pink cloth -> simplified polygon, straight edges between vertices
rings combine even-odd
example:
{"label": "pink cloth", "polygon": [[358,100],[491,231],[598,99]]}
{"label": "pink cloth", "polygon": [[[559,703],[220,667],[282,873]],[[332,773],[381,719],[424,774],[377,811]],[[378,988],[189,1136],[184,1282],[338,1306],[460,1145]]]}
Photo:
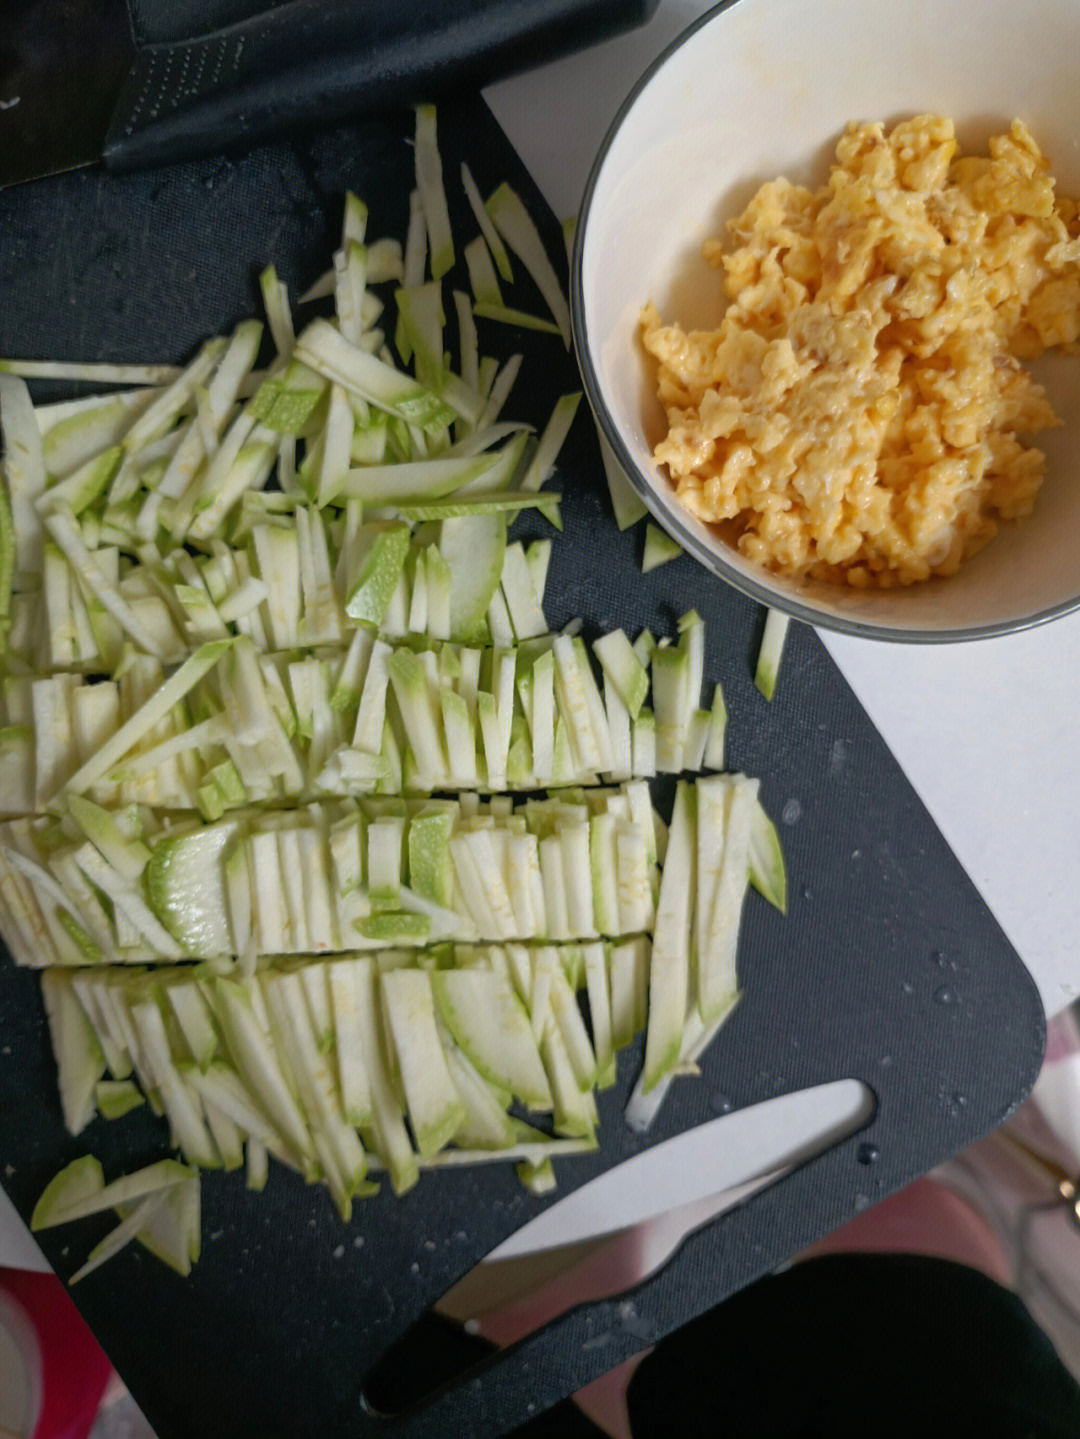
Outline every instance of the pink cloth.
{"label": "pink cloth", "polygon": [[1009,1286],[1012,1268],[1000,1239],[990,1224],[963,1199],[938,1181],[924,1177],[861,1214],[801,1254],[800,1259],[827,1253],[915,1253],[957,1261],[979,1270],[1002,1285]]}

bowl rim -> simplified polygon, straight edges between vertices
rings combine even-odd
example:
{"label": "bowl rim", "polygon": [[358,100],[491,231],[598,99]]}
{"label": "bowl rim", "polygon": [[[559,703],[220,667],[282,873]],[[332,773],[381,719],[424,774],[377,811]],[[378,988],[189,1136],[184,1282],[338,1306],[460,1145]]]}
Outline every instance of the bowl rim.
{"label": "bowl rim", "polygon": [[607,407],[590,349],[584,299],[584,250],[594,198],[606,160],[624,122],[640,96],[661,69],[704,28],[716,22],[740,0],[720,0],[674,37],[645,69],[623,99],[609,125],[589,171],[576,225],[570,265],[570,308],[572,336],[583,383],[593,416],[626,478],[657,522],[684,550],[722,581],[756,602],[781,611],[796,620],[848,636],[901,643],[929,645],[972,641],[1022,633],[1080,609],[1080,593],[1027,616],[978,624],[931,629],[884,624],[820,610],[814,604],[770,588],[767,583],[741,572],[728,562],[721,551],[705,544],[679,513],[661,498],[656,486],[634,461]]}

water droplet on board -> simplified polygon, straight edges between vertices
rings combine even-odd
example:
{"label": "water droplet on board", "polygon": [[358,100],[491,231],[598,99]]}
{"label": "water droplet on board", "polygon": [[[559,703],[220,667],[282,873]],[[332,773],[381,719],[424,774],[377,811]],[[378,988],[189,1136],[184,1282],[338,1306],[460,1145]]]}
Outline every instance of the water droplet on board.
{"label": "water droplet on board", "polygon": [[869,1142],[863,1142],[858,1147],[856,1151],[856,1158],[859,1163],[867,1166],[876,1162],[880,1156],[880,1152],[877,1145]]}
{"label": "water droplet on board", "polygon": [[890,1054],[884,1054],[879,1061],[880,1068],[886,1068],[891,1067],[893,1060],[893,1056]]}
{"label": "water droplet on board", "polygon": [[960,1091],[947,1092],[945,1088],[941,1087],[938,1092],[939,1100],[952,1118],[957,1118],[962,1110],[968,1105],[968,1096]]}
{"label": "water droplet on board", "polygon": [[798,822],[802,813],[802,808],[800,802],[795,797],[787,801],[784,806],[781,813],[781,818],[783,823],[790,826]]}
{"label": "water droplet on board", "polygon": [[654,1338],[653,1329],[649,1320],[639,1315],[635,1305],[629,1301],[620,1302],[617,1310],[620,1328],[622,1332],[647,1342]]}
{"label": "water droplet on board", "polygon": [[717,1091],[710,1094],[709,1102],[712,1109],[719,1114],[725,1114],[730,1112],[734,1106],[730,1097],[721,1091]]}
{"label": "water droplet on board", "polygon": [[904,994],[912,994],[914,991],[914,987],[909,981],[904,981],[902,986]]}
{"label": "water droplet on board", "polygon": [[872,1201],[869,1196],[863,1193],[856,1193],[854,1201],[854,1206],[856,1213],[861,1212],[870,1207]]}
{"label": "water droplet on board", "polygon": [[934,1001],[943,1005],[951,1005],[958,1002],[956,992],[947,986],[942,986],[934,992]]}

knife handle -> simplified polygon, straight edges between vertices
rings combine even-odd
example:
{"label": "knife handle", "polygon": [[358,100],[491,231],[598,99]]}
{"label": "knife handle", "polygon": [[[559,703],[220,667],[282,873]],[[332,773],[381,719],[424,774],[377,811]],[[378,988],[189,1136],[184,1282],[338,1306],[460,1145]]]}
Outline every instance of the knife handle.
{"label": "knife handle", "polygon": [[599,41],[646,21],[658,0],[389,0],[293,0],[266,12],[196,38],[138,46],[134,66],[122,88],[104,149],[105,163],[114,171],[169,163],[256,144],[299,127],[338,123],[373,109],[437,98],[449,85],[479,87],[498,77]]}

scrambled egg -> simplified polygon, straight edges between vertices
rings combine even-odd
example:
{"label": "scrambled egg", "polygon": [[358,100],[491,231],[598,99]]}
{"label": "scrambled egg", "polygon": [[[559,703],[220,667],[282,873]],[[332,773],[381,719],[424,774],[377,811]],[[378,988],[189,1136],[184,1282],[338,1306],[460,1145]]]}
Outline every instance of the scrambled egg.
{"label": "scrambled egg", "polygon": [[708,240],[704,257],[724,274],[729,306],[718,331],[683,331],[646,305],[640,327],[645,348],[658,359],[657,389],[668,416],[668,434],[655,450],[685,506],[706,522],[725,522],[741,553],[777,572],[863,586],[907,584],[950,573],[994,536],[1000,522],[1029,514],[1043,479],[1044,455],[1020,439],[1059,423],[1044,394],[1019,363],[1055,346],[1080,352],[1080,217],[1077,202],[1058,197],[1047,163],[1022,122],[989,142],[989,157],[961,156],[950,118],[924,115],[896,125],[851,124],[839,142],[829,181],[816,192],[780,179],[762,186],[740,218],[729,223],[734,248]]}

